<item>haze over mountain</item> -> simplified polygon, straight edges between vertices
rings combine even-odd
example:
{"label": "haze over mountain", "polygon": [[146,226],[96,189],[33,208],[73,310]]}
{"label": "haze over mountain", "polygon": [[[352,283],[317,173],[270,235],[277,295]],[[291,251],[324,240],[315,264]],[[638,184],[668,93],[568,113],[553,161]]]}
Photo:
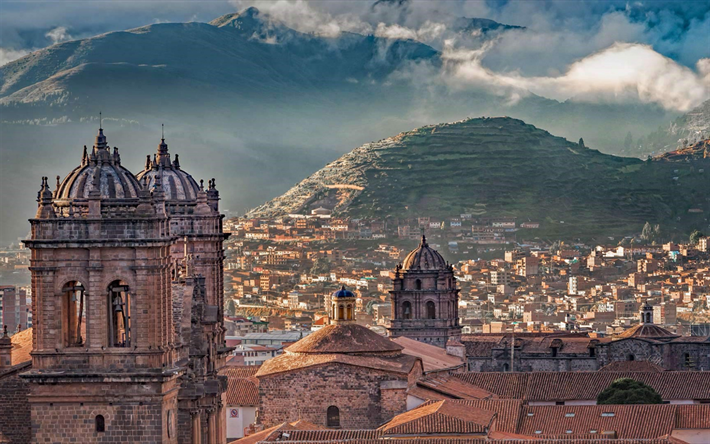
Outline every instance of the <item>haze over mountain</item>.
{"label": "haze over mountain", "polygon": [[639,231],[647,220],[675,233],[708,225],[706,216],[710,210],[710,177],[707,173],[710,161],[705,155],[707,143],[683,154],[682,162],[673,162],[670,156],[651,161],[607,155],[553,135],[517,119],[505,118],[477,118],[446,124],[426,126],[357,148],[309,176],[283,195],[251,211],[250,216],[275,216],[294,213],[308,213],[312,208],[325,207],[352,217],[379,218],[430,216],[445,219],[467,212],[479,217],[516,217],[519,221],[532,221],[541,223],[540,229],[526,234],[538,236],[620,236]]}
{"label": "haze over mountain", "polygon": [[[470,73],[470,60],[456,64],[450,49],[424,44],[421,29],[413,35],[393,26],[379,27],[370,33],[340,31],[332,36],[300,32],[252,7],[237,14],[227,14],[208,23],[161,23],[58,44],[30,54],[0,67],[0,114],[2,137],[0,180],[4,191],[0,204],[14,210],[0,215],[2,238],[9,241],[25,233],[24,219],[33,213],[33,202],[27,200],[27,190],[37,188],[36,177],[66,173],[78,163],[82,145],[91,143],[102,110],[109,142],[120,146],[125,164],[135,172],[141,168],[143,156],[156,150],[161,122],[165,123],[171,151],[181,154],[184,167],[197,177],[221,176],[225,206],[235,214],[277,195],[297,181],[354,146],[432,122],[456,120],[467,115],[511,115],[573,140],[584,137],[588,145],[607,152],[619,152],[626,133],[647,134],[677,117],[680,113],[657,102],[592,102],[575,98],[560,102],[524,91],[462,85],[461,73]],[[481,45],[524,31],[523,27],[482,19],[457,17],[454,32]]]}

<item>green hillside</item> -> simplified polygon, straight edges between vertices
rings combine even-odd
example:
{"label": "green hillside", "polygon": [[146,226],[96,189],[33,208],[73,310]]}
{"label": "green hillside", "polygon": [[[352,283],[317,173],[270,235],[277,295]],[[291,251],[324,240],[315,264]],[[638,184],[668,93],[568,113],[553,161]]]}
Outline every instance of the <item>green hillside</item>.
{"label": "green hillside", "polygon": [[481,217],[509,216],[541,223],[540,235],[597,236],[604,235],[615,236],[639,232],[644,222],[658,223],[670,231],[683,231],[708,225],[710,185],[710,170],[707,159],[699,159],[695,162],[648,161],[607,155],[555,136],[522,121],[509,118],[478,118],[454,123],[423,127],[376,143],[367,144],[345,155],[303,181],[284,195],[252,211],[250,215],[270,215],[298,212],[321,206],[355,217],[433,216],[445,218],[469,212]]}

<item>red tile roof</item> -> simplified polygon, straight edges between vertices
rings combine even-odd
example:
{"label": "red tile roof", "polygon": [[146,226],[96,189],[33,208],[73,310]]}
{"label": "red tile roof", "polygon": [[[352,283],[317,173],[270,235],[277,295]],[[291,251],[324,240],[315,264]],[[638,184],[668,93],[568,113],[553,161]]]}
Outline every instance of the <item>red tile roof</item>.
{"label": "red tile roof", "polygon": [[437,392],[441,394],[446,395],[445,398],[454,399],[488,399],[497,398],[498,396],[492,393],[453,377],[449,375],[441,374],[443,375],[434,375],[418,381],[417,385],[425,389]]}
{"label": "red tile roof", "polygon": [[30,352],[32,351],[32,344],[33,328],[29,328],[15,334],[11,338],[12,345],[13,347],[11,352],[12,366],[17,365],[31,360]]}
{"label": "red tile roof", "polygon": [[325,326],[288,347],[287,351],[294,353],[323,354],[342,353],[388,353],[402,351],[402,347],[389,339],[374,332],[366,327],[356,324],[338,324]]}
{"label": "red tile roof", "polygon": [[445,349],[440,347],[425,343],[405,337],[398,337],[391,340],[403,348],[403,353],[421,358],[423,363],[425,373],[439,371],[447,369],[455,369],[464,367],[464,360],[456,356],[447,354]]}
{"label": "red tile roof", "polygon": [[314,366],[337,363],[359,367],[363,367],[403,374],[409,374],[412,370],[421,360],[412,356],[405,355],[393,356],[375,356],[340,354],[294,354],[288,352],[280,356],[268,360],[263,363],[256,376],[260,378],[279,373],[287,372]]}
{"label": "red tile roof", "polygon": [[421,406],[396,416],[378,429],[385,435],[412,435],[445,434],[474,434],[487,433],[496,414],[495,412],[448,400],[438,401],[439,402],[426,403]]}

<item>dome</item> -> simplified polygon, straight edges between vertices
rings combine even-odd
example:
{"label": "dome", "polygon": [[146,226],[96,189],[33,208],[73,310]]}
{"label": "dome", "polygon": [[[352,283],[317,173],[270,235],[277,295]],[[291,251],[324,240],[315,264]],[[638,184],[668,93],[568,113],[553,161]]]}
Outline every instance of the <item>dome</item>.
{"label": "dome", "polygon": [[309,335],[288,347],[286,351],[290,353],[314,354],[383,353],[399,352],[404,348],[389,339],[378,334],[366,327],[356,324],[339,324],[337,325],[328,325]]}
{"label": "dome", "polygon": [[332,295],[333,298],[354,298],[356,297],[354,293],[353,292],[346,289],[344,285],[340,290],[335,291]]}
{"label": "dome", "polygon": [[102,199],[137,199],[140,186],[133,174],[125,168],[121,166],[119,153],[117,148],[111,153],[102,129],[99,129],[95,144],[89,156],[85,146],[81,165],[73,170],[62,182],[58,187],[56,193],[56,199],[61,200],[88,199],[90,192],[96,187],[99,191]]}
{"label": "dome", "polygon": [[180,169],[178,155],[175,155],[175,160],[171,161],[168,151],[168,146],[162,138],[153,161],[147,155],[145,169],[137,174],[137,178],[142,184],[145,179],[148,185],[150,191],[155,187],[155,178],[162,172],[161,181],[160,181],[165,197],[169,201],[195,201],[200,188],[196,181],[191,175]]}
{"label": "dome", "polygon": [[659,326],[654,324],[642,323],[625,331],[616,337],[621,338],[637,338],[660,339],[671,339],[679,336]]}
{"label": "dome", "polygon": [[424,236],[423,235],[419,246],[407,255],[403,263],[403,270],[446,270],[447,264],[443,257],[435,250],[429,247]]}

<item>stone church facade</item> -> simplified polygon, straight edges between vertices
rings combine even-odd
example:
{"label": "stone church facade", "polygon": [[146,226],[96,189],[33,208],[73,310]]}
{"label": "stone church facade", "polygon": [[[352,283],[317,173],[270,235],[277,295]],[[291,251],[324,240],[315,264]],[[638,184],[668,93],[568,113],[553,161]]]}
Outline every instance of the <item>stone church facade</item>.
{"label": "stone church facade", "polygon": [[31,369],[21,375],[29,388],[32,442],[146,442],[208,444],[225,442],[225,379],[217,375],[229,351],[224,345],[223,311],[223,245],[222,218],[218,206],[219,196],[213,178],[206,189],[180,168],[177,154],[173,161],[163,138],[153,159],[148,158],[145,170],[135,176],[122,165],[118,148],[111,149],[101,128],[90,151],[85,146],[80,164],[51,190],[48,178],[43,177],[36,216],[30,220],[31,236],[24,242],[31,251],[34,326]]}
{"label": "stone church facade", "polygon": [[444,348],[449,340],[458,341],[461,336],[461,327],[459,323],[458,306],[459,293],[454,275],[453,267],[445,261],[439,253],[428,245],[426,239],[423,235],[420,245],[407,255],[403,263],[396,268],[393,283],[393,289],[390,293],[392,304],[392,317],[388,335],[394,338],[404,336]]}

